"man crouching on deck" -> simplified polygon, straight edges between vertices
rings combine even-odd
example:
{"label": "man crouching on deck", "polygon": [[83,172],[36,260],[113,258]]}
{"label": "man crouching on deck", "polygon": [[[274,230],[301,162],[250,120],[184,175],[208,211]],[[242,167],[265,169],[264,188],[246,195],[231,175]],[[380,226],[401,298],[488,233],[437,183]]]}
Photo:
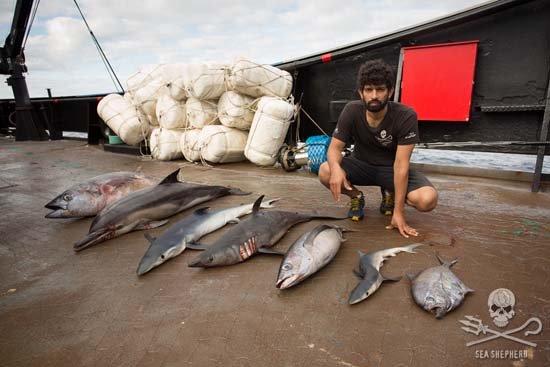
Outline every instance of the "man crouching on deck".
{"label": "man crouching on deck", "polygon": [[[438,195],[432,184],[422,173],[410,168],[410,158],[415,144],[419,142],[418,122],[416,113],[412,108],[396,102],[389,101],[394,91],[394,75],[391,67],[381,60],[365,62],[360,68],[358,74],[358,90],[361,100],[348,102],[339,117],[327,155],[327,161],[320,166],[319,175],[321,183],[331,190],[334,199],[339,202],[341,193],[351,197],[351,206],[348,215],[354,222],[363,219],[363,208],[365,204],[365,196],[353,185],[364,186],[380,186],[382,194],[381,212],[386,215],[392,215],[391,224],[388,228],[397,228],[403,237],[418,236],[418,232],[407,224],[404,214],[404,203],[424,212],[430,211],[436,207]],[[347,144],[355,144],[352,156],[342,158],[342,152]]]}

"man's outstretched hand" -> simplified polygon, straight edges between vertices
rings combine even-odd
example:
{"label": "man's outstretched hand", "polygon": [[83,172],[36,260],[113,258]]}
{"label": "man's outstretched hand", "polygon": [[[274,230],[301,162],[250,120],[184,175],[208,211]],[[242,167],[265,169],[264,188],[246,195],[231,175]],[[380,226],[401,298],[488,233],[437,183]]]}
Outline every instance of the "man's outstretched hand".
{"label": "man's outstretched hand", "polygon": [[418,236],[418,232],[407,224],[403,215],[394,212],[390,225],[386,226],[386,229],[398,229],[401,235],[405,237],[405,238],[409,238],[409,236]]}

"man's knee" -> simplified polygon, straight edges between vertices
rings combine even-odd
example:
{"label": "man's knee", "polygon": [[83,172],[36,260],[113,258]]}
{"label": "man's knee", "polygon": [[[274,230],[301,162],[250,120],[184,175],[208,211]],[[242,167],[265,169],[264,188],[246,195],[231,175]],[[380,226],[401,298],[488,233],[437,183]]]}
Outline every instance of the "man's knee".
{"label": "man's knee", "polygon": [[438,198],[438,194],[436,190],[430,186],[420,188],[410,193],[409,194],[410,198],[409,199],[415,208],[419,211],[424,212],[428,212],[434,209],[437,205]]}

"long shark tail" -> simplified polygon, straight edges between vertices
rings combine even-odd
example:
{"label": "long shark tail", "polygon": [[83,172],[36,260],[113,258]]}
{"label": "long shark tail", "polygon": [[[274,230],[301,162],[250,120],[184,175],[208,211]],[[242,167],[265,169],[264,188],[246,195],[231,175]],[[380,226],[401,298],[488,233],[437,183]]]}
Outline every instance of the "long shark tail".
{"label": "long shark tail", "polygon": [[405,252],[412,253],[416,253],[415,249],[421,246],[426,246],[430,244],[422,243],[415,243],[407,246],[405,246],[401,249]]}

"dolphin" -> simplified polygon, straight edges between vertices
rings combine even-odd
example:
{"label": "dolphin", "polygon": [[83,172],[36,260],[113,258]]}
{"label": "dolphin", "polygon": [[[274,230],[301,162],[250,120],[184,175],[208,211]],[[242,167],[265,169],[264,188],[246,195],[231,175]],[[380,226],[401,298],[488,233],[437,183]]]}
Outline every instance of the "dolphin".
{"label": "dolphin", "polygon": [[348,302],[350,305],[358,303],[364,300],[375,292],[381,285],[385,281],[399,281],[402,277],[385,277],[380,273],[380,269],[387,258],[396,256],[400,252],[416,253],[413,249],[426,244],[422,243],[417,243],[406,246],[385,249],[369,253],[365,253],[358,251],[360,257],[359,266],[359,271],[354,271],[355,273],[361,280],[352,292],[349,298]]}
{"label": "dolphin", "polygon": [[44,217],[48,218],[76,218],[94,216],[107,206],[135,191],[154,185],[155,181],[151,178],[147,177],[140,173],[128,172],[114,172],[97,176],[90,179],[74,185],[68,188],[62,193],[46,204],[45,207],[53,210]]}
{"label": "dolphin", "polygon": [[[214,210],[207,207],[201,208],[197,210],[189,216],[179,221],[166,231],[156,238],[151,237],[147,232],[145,235],[150,242],[150,246],[142,258],[137,269],[137,274],[142,275],[172,258],[177,256],[183,252],[186,247],[194,249],[201,249],[202,247],[195,242],[202,237],[223,227],[228,223],[239,221],[239,217],[243,216],[252,212],[254,203],[247,204]],[[261,208],[273,208],[273,203],[280,199],[272,199],[261,204]]]}
{"label": "dolphin", "polygon": [[263,195],[254,204],[252,215],[235,226],[198,256],[188,264],[191,267],[210,267],[236,264],[242,262],[257,253],[261,253],[285,255],[282,253],[268,249],[276,244],[287,232],[294,225],[314,219],[345,219],[348,217],[336,217],[321,215],[314,213],[300,213],[284,211],[259,211]]}
{"label": "dolphin", "polygon": [[76,252],[99,243],[135,230],[156,228],[167,223],[167,218],[193,206],[212,199],[228,195],[246,195],[250,194],[237,189],[220,186],[212,186],[178,181],[179,169],[169,175],[156,186],[137,191],[127,196],[105,208],[94,218],[89,231],[85,238],[77,242],[72,246]]}

